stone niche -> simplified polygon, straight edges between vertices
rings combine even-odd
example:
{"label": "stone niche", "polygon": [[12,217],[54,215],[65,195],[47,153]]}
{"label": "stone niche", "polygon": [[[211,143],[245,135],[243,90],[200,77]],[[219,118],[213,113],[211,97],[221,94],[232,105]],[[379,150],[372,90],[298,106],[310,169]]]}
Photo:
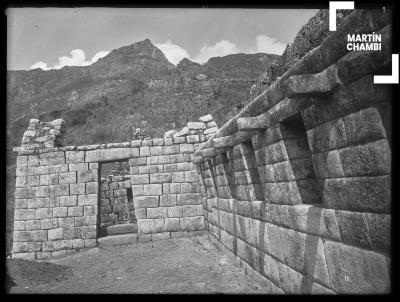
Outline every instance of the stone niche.
{"label": "stone niche", "polygon": [[390,293],[391,289],[391,114],[392,102],[391,85],[376,85],[373,78],[385,68],[391,69],[391,47],[381,52],[346,52],[344,41],[349,29],[359,32],[379,32],[386,41],[382,44],[390,45],[391,15],[389,10],[355,10],[349,14],[334,34],[330,33],[319,46],[311,50],[256,97],[240,112],[219,129],[215,137],[199,146],[194,162],[198,165],[204,190],[202,195],[206,228],[212,241],[233,257],[247,273],[263,283],[268,292],[278,294],[363,294]]}

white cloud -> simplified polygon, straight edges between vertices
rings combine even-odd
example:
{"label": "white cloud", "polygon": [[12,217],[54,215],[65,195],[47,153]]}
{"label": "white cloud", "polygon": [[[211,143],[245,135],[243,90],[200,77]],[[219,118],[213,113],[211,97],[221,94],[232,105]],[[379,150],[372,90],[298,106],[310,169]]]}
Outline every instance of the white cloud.
{"label": "white cloud", "polygon": [[30,65],[30,69],[42,68],[40,69],[44,70],[48,70],[50,69],[47,65],[47,63],[40,61],[38,62],[37,62],[31,66]]}
{"label": "white cloud", "polygon": [[184,58],[188,58],[190,57],[187,51],[179,45],[175,44],[168,39],[165,43],[163,43],[155,44],[155,46],[159,48],[164,54],[167,59],[172,63],[176,65]]}
{"label": "white cloud", "polygon": [[199,54],[192,60],[200,63],[204,63],[208,61],[211,57],[224,56],[240,52],[236,45],[236,44],[233,43],[227,40],[222,40],[212,45],[214,46],[209,46],[206,44],[201,47]]}
{"label": "white cloud", "polygon": [[[208,61],[212,57],[224,56],[245,51],[239,49],[235,43],[227,40],[222,40],[211,46],[204,44],[201,48],[198,54],[194,58],[190,58],[189,53],[185,49],[168,39],[165,43],[155,44],[164,54],[169,61],[175,65],[179,63],[183,58],[187,58],[191,60],[202,64]],[[101,58],[107,55],[110,51],[98,51],[90,60],[86,60],[86,55],[82,49],[72,49],[69,56],[62,56],[58,58],[58,63],[53,66],[49,66],[44,61],[35,62],[29,69],[40,68],[44,70],[55,69],[60,69],[66,66],[86,66],[94,63]],[[246,53],[253,53],[260,52],[272,54],[282,54],[286,46],[286,44],[279,41],[275,38],[260,34],[256,38],[254,46]]]}
{"label": "white cloud", "polygon": [[265,35],[258,35],[256,38],[256,52],[259,52],[271,54],[276,54],[281,55],[285,49],[287,45],[279,41],[275,38],[272,38]]}
{"label": "white cloud", "polygon": [[34,64],[29,69],[40,68],[44,70],[55,69],[60,69],[66,66],[87,66],[92,64],[109,53],[109,51],[101,51],[96,53],[90,60],[86,60],[86,55],[82,49],[74,49],[70,51],[70,56],[62,56],[58,58],[58,64],[51,67],[48,66],[47,63],[41,61]]}
{"label": "white cloud", "polygon": [[98,61],[99,59],[104,57],[110,53],[110,51],[101,51],[99,52],[98,52],[92,57],[90,65],[91,64],[92,64]]}

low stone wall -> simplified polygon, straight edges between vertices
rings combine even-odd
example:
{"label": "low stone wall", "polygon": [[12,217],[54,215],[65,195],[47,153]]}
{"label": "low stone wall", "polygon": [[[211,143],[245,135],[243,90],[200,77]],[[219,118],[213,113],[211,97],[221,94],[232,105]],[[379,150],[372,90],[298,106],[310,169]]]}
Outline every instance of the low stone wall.
{"label": "low stone wall", "polygon": [[[374,85],[373,74],[379,74],[385,64],[390,66],[390,26],[385,11],[354,10],[342,23],[335,32],[329,35],[320,46],[312,50],[276,81],[234,118],[220,128],[217,134],[199,147],[194,161],[201,169],[205,223],[210,236],[250,274],[262,280],[271,293],[320,293],[324,294],[345,293],[390,293],[391,265],[391,107],[392,97],[389,85]],[[349,29],[359,32],[380,32],[385,39],[386,50],[381,52],[347,52],[339,46]]]}
{"label": "low stone wall", "polygon": [[17,160],[13,242],[12,257],[39,260],[62,256],[77,250],[96,246],[99,235],[100,218],[98,209],[101,199],[99,195],[100,174],[99,165],[106,162],[128,160],[130,167],[130,179],[139,236],[151,236],[156,233],[162,233],[161,237],[168,237],[174,232],[192,232],[204,229],[204,221],[197,170],[192,162],[194,149],[201,140],[197,134],[183,137],[169,138],[157,138],[149,140],[137,140],[129,142],[84,146],[73,146],[27,150],[23,148],[14,148],[18,153]]}

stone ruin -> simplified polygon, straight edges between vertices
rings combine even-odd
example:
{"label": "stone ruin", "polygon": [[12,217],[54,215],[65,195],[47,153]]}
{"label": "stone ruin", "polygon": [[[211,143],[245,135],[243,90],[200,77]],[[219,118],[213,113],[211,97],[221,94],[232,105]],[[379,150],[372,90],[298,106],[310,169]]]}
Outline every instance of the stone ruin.
{"label": "stone ruin", "polygon": [[151,139],[150,135],[148,133],[145,129],[141,128],[137,128],[133,127],[133,139],[136,140],[147,139]]}
{"label": "stone ruin", "polygon": [[[356,10],[347,15],[336,31],[330,32],[320,45],[310,51],[270,85],[235,116],[220,128],[215,135],[196,150],[194,162],[200,170],[200,181],[206,192],[202,195],[205,223],[210,238],[250,275],[262,282],[270,293],[283,294],[390,293],[391,268],[391,108],[392,98],[390,85],[374,84],[374,76],[391,69],[391,12],[385,9],[367,10]],[[382,34],[382,51],[346,51],[346,35],[353,32]]]}
{"label": "stone ruin", "polygon": [[[345,17],[335,32],[330,32],[318,46],[307,53],[230,120],[206,139],[203,123],[203,134],[191,134],[190,130],[201,130],[192,124],[179,134],[172,137],[136,140],[130,142],[85,146],[18,148],[15,200],[13,257],[38,260],[65,255],[78,250],[96,246],[100,240],[98,210],[101,198],[98,192],[100,182],[99,167],[106,162],[128,160],[134,212],[137,220],[137,233],[129,237],[130,243],[198,234],[204,232],[249,275],[258,280],[272,294],[297,294],[390,293],[391,267],[391,86],[374,84],[373,77],[391,64],[391,15],[389,10],[368,10],[356,9]],[[347,51],[345,43],[348,32],[378,33],[382,35],[382,51]],[[119,190],[113,186],[113,194]]]}
{"label": "stone ruin", "polygon": [[199,122],[188,122],[186,126],[179,131],[171,130],[164,133],[164,138],[173,137],[184,137],[194,135],[199,135],[202,140],[211,138],[217,131],[218,127],[211,114],[209,114],[199,118]]}
{"label": "stone ruin", "polygon": [[[101,237],[114,234],[131,233],[128,239],[130,243],[152,240],[194,235],[204,231],[203,207],[201,203],[201,191],[197,169],[192,161],[194,149],[206,138],[197,133],[169,138],[137,139],[127,142],[79,146],[45,147],[41,145],[26,145],[23,139],[22,146],[14,149],[18,153],[17,160],[13,240],[12,257],[35,260],[43,260],[62,256],[81,250],[97,246]],[[37,137],[49,130],[47,125],[63,125],[63,120],[57,120],[46,124],[32,119],[29,128],[34,124]]]}
{"label": "stone ruin", "polygon": [[62,119],[58,119],[51,122],[41,122],[37,119],[31,119],[27,130],[24,132],[22,140],[21,148],[29,150],[30,149],[53,148],[54,147],[61,146],[62,142],[61,139],[63,134],[65,130],[65,121]]}

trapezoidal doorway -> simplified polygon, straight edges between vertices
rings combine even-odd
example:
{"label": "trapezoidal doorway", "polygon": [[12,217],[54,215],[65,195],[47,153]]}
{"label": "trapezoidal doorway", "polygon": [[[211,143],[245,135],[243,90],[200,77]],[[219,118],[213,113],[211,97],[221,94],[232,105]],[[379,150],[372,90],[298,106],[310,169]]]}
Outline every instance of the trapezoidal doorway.
{"label": "trapezoidal doorway", "polygon": [[103,237],[109,235],[114,235],[128,233],[137,233],[137,228],[135,210],[133,200],[131,185],[131,180],[129,174],[129,164],[128,160],[121,160],[123,161],[104,162],[99,165],[101,175],[99,189],[100,202],[99,207],[99,216],[98,220],[99,224],[99,237]]}

